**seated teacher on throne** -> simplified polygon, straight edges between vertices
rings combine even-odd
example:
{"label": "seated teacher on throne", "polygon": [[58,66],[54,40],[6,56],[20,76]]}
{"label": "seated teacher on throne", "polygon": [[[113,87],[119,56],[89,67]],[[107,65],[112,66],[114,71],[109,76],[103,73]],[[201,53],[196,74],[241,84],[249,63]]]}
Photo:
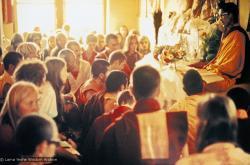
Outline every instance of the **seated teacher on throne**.
{"label": "seated teacher on throne", "polygon": [[216,73],[224,78],[224,80],[212,83],[206,85],[206,90],[212,92],[224,92],[235,84],[238,83],[243,83],[250,82],[249,79],[250,79],[249,66],[247,66],[249,53],[249,39],[244,29],[240,26],[238,22],[239,12],[237,5],[233,3],[224,3],[220,5],[221,10],[220,11],[220,21],[223,25],[224,30],[222,36],[220,45],[219,50],[215,58],[207,64],[199,62],[199,63],[192,64],[189,66],[193,67],[205,69],[210,72]]}

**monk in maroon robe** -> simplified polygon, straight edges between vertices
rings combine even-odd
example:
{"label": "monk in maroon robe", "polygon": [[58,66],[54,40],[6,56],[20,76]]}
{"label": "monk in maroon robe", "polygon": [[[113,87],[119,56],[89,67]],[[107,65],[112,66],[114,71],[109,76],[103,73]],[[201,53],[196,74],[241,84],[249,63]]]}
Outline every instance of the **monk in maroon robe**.
{"label": "monk in maroon robe", "polygon": [[115,164],[123,165],[131,164],[129,165],[152,164],[174,164],[179,158],[187,138],[187,119],[186,112],[171,112],[167,113],[163,110],[162,110],[156,98],[159,94],[160,80],[160,75],[157,71],[149,66],[145,66],[138,68],[134,71],[132,79],[133,85],[132,89],[136,100],[136,103],[132,112],[127,112],[118,120],[107,128],[100,147],[98,151],[98,158],[96,164],[108,164],[110,165]]}
{"label": "monk in maroon robe", "polygon": [[112,123],[117,119],[119,118],[125,113],[133,110],[130,108],[134,103],[134,98],[131,93],[127,89],[119,94],[117,101],[119,105],[118,107],[110,111],[105,113],[97,118],[95,120],[90,129],[88,133],[85,141],[82,145],[78,147],[78,150],[84,155],[84,159],[83,160],[85,164],[95,164],[96,156],[96,152],[99,148],[101,142],[105,132],[105,129]]}
{"label": "monk in maroon robe", "polygon": [[105,83],[105,92],[102,92],[95,95],[88,101],[82,114],[82,124],[83,128],[81,133],[80,142],[79,140],[80,146],[84,143],[85,139],[91,126],[97,117],[98,117],[112,110],[117,107],[116,101],[118,93],[126,87],[128,83],[128,79],[125,73],[121,71],[112,71],[108,76]]}

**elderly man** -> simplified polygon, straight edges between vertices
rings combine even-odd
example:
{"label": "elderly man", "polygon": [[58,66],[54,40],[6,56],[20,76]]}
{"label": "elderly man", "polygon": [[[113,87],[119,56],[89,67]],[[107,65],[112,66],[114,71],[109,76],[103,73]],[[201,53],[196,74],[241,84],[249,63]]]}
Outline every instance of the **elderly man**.
{"label": "elderly man", "polygon": [[59,52],[58,56],[66,61],[67,65],[67,70],[69,74],[68,77],[68,84],[66,85],[69,85],[70,91],[64,91],[67,93],[69,92],[77,96],[81,85],[85,83],[90,77],[90,74],[91,68],[89,63],[79,59],[80,58],[77,58],[75,54],[72,50],[65,48]]}

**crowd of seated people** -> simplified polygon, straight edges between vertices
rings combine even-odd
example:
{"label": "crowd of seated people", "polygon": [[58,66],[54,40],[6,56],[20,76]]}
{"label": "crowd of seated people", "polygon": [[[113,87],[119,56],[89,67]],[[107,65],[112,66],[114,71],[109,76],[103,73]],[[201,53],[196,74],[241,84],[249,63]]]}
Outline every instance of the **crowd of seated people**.
{"label": "crowd of seated people", "polygon": [[[66,30],[60,29],[46,38],[47,42],[46,46],[42,43],[45,39],[39,30],[30,33],[26,36],[17,33],[13,35],[10,46],[1,53],[1,65],[2,69],[0,79],[0,157],[7,158],[18,158],[11,164],[125,164],[199,164],[250,164],[250,143],[248,131],[250,127],[250,119],[249,115],[250,97],[249,91],[241,87],[227,88],[226,93],[214,94],[207,90],[206,84],[197,70],[191,69],[184,73],[183,80],[183,88],[187,95],[183,100],[179,100],[173,105],[163,108],[159,101],[161,81],[162,77],[158,70],[150,66],[136,66],[136,62],[149,55],[152,49],[150,43],[149,37],[141,35],[137,30],[130,30],[124,25],[116,32],[107,35],[91,33],[86,37],[86,46],[71,37],[69,31],[70,27],[65,26]],[[167,95],[169,91],[164,91]],[[27,161],[28,158],[34,159]]]}

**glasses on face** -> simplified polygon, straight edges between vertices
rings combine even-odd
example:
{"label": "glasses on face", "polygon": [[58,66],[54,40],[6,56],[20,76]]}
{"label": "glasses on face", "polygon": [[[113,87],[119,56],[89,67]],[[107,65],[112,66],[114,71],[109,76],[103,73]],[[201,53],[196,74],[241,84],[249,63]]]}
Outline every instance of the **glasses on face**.
{"label": "glasses on face", "polygon": [[220,16],[221,17],[228,16],[228,13],[220,13],[219,17]]}

